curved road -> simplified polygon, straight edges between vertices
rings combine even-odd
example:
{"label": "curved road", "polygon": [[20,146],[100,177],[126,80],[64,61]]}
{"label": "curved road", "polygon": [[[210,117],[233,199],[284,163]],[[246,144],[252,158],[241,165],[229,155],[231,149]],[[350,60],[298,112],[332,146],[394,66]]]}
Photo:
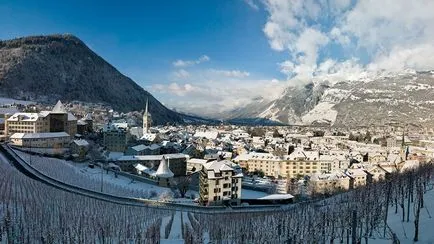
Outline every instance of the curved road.
{"label": "curved road", "polygon": [[145,199],[123,197],[102,193],[67,184],[61,181],[55,179],[44,174],[30,165],[18,155],[6,144],[2,144],[0,147],[0,152],[7,161],[21,172],[27,176],[46,184],[59,189],[73,193],[101,200],[118,204],[145,207],[156,208],[166,210],[186,211],[205,214],[239,212],[248,212],[281,211],[291,207],[287,205],[277,206],[265,206],[233,207],[229,208],[223,207],[216,207],[194,206],[163,202]]}

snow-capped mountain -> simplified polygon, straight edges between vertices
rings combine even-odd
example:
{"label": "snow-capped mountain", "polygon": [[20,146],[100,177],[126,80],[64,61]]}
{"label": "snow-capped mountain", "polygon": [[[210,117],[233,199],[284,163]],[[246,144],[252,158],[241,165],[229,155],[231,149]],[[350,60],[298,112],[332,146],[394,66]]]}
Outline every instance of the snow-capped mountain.
{"label": "snow-capped mountain", "polygon": [[243,108],[232,111],[228,117],[233,118],[247,117],[252,118],[264,118],[289,124],[324,124],[337,126],[378,125],[390,123],[411,123],[425,125],[434,125],[434,70],[425,72],[408,72],[400,74],[394,74],[382,75],[372,78],[355,81],[343,81],[332,84],[326,81],[312,83],[302,86],[287,88],[278,99],[271,101],[257,100]]}

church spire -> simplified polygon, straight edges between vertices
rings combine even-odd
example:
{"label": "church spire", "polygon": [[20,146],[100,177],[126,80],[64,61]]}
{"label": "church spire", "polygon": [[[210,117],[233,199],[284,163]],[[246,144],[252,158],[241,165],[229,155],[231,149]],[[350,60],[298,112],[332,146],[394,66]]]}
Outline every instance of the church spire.
{"label": "church spire", "polygon": [[145,134],[149,133],[149,129],[151,125],[152,121],[151,119],[151,115],[148,110],[149,102],[147,97],[145,109],[143,116],[143,134]]}
{"label": "church spire", "polygon": [[146,101],[145,113],[147,116],[148,112],[148,97]]}

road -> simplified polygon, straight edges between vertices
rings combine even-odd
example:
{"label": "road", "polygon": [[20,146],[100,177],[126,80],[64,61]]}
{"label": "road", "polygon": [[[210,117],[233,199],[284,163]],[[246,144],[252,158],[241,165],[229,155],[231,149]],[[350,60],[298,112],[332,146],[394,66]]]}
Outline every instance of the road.
{"label": "road", "polygon": [[281,211],[288,208],[288,206],[261,206],[239,207],[233,207],[229,208],[221,206],[212,207],[185,205],[160,201],[136,198],[122,197],[112,195],[94,191],[71,185],[65,183],[48,176],[33,167],[18,155],[6,144],[2,144],[0,147],[0,158],[12,165],[25,175],[43,183],[62,190],[73,193],[93,198],[118,204],[145,207],[149,207],[167,210],[184,211],[196,213],[207,214],[229,213],[260,212]]}

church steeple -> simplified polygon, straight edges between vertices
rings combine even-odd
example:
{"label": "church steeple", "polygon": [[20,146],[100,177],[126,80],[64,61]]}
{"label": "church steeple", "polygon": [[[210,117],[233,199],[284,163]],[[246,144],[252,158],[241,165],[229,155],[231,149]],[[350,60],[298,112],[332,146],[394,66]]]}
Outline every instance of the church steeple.
{"label": "church steeple", "polygon": [[406,145],[405,138],[405,132],[406,128],[405,126],[403,127],[402,138],[401,148],[400,152],[401,156],[401,161],[405,161],[408,160],[409,150],[408,146]]}
{"label": "church steeple", "polygon": [[148,97],[146,101],[145,111],[143,115],[143,134],[145,134],[149,133],[149,129],[151,126],[152,121],[151,118],[151,114],[149,113],[148,106]]}
{"label": "church steeple", "polygon": [[148,97],[146,101],[145,113],[147,116],[148,112]]}

